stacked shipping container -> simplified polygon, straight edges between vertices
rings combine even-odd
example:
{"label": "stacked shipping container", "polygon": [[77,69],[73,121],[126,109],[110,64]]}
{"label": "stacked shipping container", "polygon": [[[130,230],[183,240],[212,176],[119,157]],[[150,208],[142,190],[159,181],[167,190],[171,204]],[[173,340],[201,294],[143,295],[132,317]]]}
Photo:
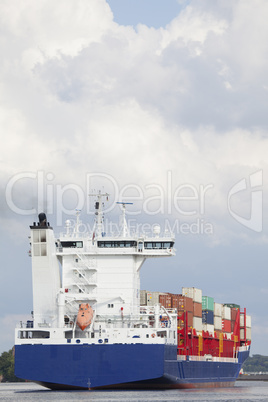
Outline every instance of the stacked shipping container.
{"label": "stacked shipping container", "polygon": [[214,329],[217,335],[218,337],[219,335],[219,334],[222,330],[222,304],[214,302]]}
{"label": "stacked shipping container", "polygon": [[[231,339],[231,335],[234,331],[236,319],[240,306],[236,304],[224,304],[216,303],[212,297],[206,296],[202,296],[202,290],[193,287],[191,288],[182,287],[182,294],[174,294],[159,292],[150,292],[143,290],[140,291],[140,304],[145,305],[152,306],[159,303],[166,308],[176,308],[178,313],[178,329],[180,329],[184,326],[184,322],[182,318],[184,313],[187,312],[188,322],[188,328],[194,328],[199,334],[203,331],[216,336],[219,337],[221,333],[225,335],[227,339]],[[246,314],[246,320],[243,312],[240,315],[240,338],[243,340],[251,340],[251,317]]]}
{"label": "stacked shipping container", "polygon": [[214,300],[212,297],[204,296],[202,298],[202,317],[203,329],[204,331],[208,331],[210,333],[214,333]]}
{"label": "stacked shipping container", "polygon": [[225,333],[231,333],[231,308],[226,305],[222,305],[222,331]]}
{"label": "stacked shipping container", "polygon": [[[179,295],[172,295],[172,306],[173,308],[177,308],[178,314],[178,316],[183,316],[183,315],[186,311],[188,315],[188,327],[193,327],[193,314],[194,306],[193,299],[182,295],[181,294]],[[184,324],[182,320],[178,320],[178,326],[179,328],[183,326]]]}
{"label": "stacked shipping container", "polygon": [[[192,287],[193,288],[183,287],[182,290],[182,294],[183,296],[191,298],[193,301],[193,323],[192,327],[196,329],[196,331],[202,331],[202,290]],[[189,320],[188,322],[188,327],[189,325]]]}
{"label": "stacked shipping container", "polygon": [[247,340],[251,340],[251,316],[247,315],[244,315],[242,312],[240,315],[240,338],[243,339]]}
{"label": "stacked shipping container", "polygon": [[239,312],[240,306],[232,304],[228,304],[227,306],[231,308],[231,332],[233,332],[235,327],[235,323],[236,321],[237,315]]}

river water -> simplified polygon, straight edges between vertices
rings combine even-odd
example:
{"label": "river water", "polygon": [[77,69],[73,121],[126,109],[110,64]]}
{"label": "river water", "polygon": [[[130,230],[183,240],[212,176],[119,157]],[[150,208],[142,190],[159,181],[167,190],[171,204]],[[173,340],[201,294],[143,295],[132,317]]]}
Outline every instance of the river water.
{"label": "river water", "polygon": [[109,401],[114,402],[143,401],[198,401],[202,402],[211,401],[220,401],[224,402],[235,401],[268,401],[268,382],[258,381],[238,381],[234,388],[210,389],[184,390],[148,391],[52,391],[33,383],[0,383],[0,401],[36,401],[40,402],[55,401]]}

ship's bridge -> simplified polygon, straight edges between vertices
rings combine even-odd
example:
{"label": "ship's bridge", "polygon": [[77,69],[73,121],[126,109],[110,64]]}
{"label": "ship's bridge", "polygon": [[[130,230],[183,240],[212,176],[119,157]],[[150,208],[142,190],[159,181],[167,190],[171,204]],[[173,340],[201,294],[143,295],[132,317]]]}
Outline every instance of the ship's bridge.
{"label": "ship's bridge", "polygon": [[66,222],[66,232],[60,235],[57,244],[57,255],[69,255],[77,252],[85,254],[112,255],[126,254],[131,255],[137,254],[141,256],[161,256],[174,255],[175,251],[173,247],[175,239],[173,234],[167,231],[162,233],[159,225],[153,225],[151,234],[134,232],[130,234],[126,219],[126,213],[125,208],[127,203],[119,202],[122,206],[121,226],[117,233],[105,233],[103,225],[103,217],[102,204],[101,200],[103,196],[108,196],[108,194],[103,194],[99,193],[97,197],[97,201],[95,204],[96,216],[94,226],[92,232],[82,233],[79,230],[81,223],[78,210],[76,214],[76,224],[72,230],[69,219]]}
{"label": "ship's bridge", "polygon": [[89,237],[74,239],[69,237],[67,238],[59,239],[57,246],[57,252],[59,255],[68,254],[73,254],[75,251],[84,253],[95,254],[129,254],[156,255],[175,255],[174,244],[174,239],[170,237],[157,238],[153,237],[125,238],[119,237],[118,238],[112,237],[101,237],[95,240]]}

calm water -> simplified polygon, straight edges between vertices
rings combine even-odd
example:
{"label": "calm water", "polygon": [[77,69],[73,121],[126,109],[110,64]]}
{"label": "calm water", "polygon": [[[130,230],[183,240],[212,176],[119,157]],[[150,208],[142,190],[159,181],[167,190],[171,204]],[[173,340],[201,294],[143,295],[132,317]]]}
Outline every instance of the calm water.
{"label": "calm water", "polygon": [[0,384],[0,401],[36,401],[40,402],[55,401],[119,401],[123,402],[132,401],[196,401],[204,402],[209,401],[220,401],[224,402],[231,401],[268,401],[268,382],[248,381],[237,382],[234,388],[221,389],[191,390],[146,391],[51,391],[32,383],[26,383]]}

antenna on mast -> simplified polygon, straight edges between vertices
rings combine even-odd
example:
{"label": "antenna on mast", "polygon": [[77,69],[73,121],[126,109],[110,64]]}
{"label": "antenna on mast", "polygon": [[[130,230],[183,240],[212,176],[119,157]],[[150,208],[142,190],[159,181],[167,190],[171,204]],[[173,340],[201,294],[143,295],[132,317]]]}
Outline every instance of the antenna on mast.
{"label": "antenna on mast", "polygon": [[125,202],[116,202],[117,204],[121,204],[122,206],[122,235],[123,237],[127,237],[129,234],[128,228],[126,220],[126,205],[133,205],[133,203]]}
{"label": "antenna on mast", "polygon": [[103,215],[102,202],[102,197],[106,197],[107,201],[108,201],[109,194],[107,193],[101,193],[101,191],[100,191],[96,194],[94,193],[88,194],[88,196],[93,197],[97,197],[97,201],[95,203],[95,213],[96,217],[95,222],[95,226],[93,232],[93,241],[94,239],[94,238],[100,236],[102,232]]}
{"label": "antenna on mast", "polygon": [[81,210],[77,209],[76,210],[76,220],[75,231],[74,231],[76,235],[76,237],[78,236],[80,223],[80,218],[79,220]]}

